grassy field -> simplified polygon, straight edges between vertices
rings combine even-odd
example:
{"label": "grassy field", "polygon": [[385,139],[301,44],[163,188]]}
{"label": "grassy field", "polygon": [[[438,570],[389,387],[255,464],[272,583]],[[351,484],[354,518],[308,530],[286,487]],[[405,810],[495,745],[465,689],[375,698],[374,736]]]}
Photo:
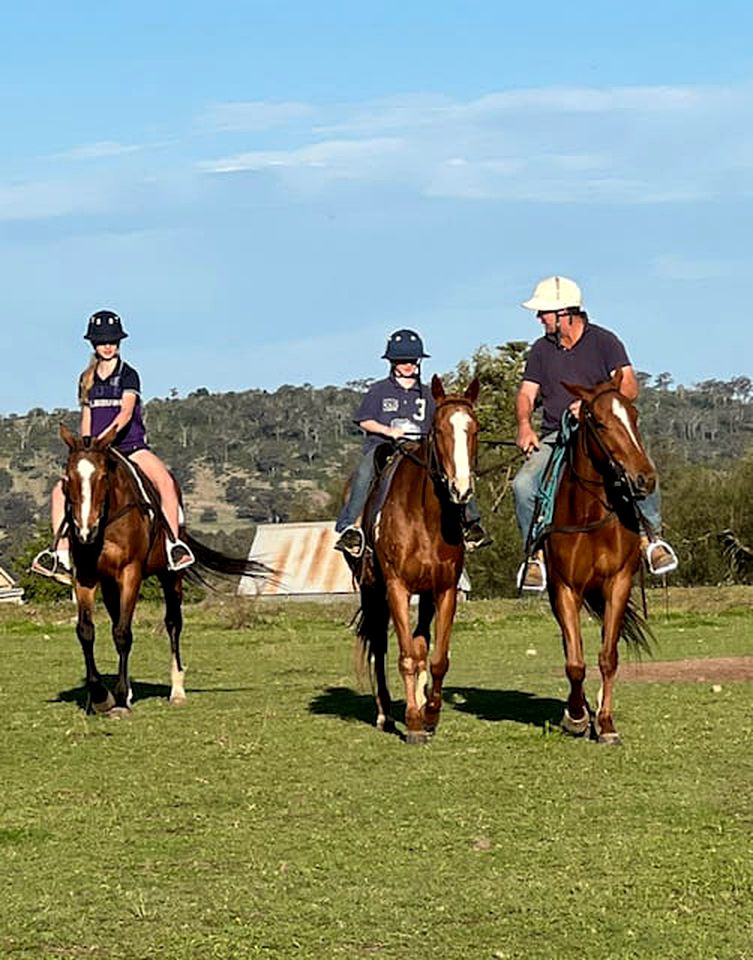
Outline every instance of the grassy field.
{"label": "grassy field", "polygon": [[[185,634],[188,705],[177,709],[167,706],[168,654],[157,607],[140,606],[132,662],[136,699],[132,720],[89,718],[82,713],[81,661],[70,607],[0,611],[3,658],[0,701],[2,731],[0,849],[0,956],[10,958],[204,958],[361,958],[454,960],[458,958],[654,958],[751,960],[753,954],[753,683],[618,683],[616,719],[625,745],[614,749],[565,738],[557,729],[566,689],[558,634],[544,605],[537,602],[473,602],[461,606],[454,636],[445,711],[435,741],[421,749],[372,729],[372,696],[355,681],[349,606],[297,605],[262,607],[231,602],[189,609]],[[753,590],[652,594],[657,660],[752,654]],[[115,671],[112,644],[100,618],[99,656],[102,672]],[[596,662],[596,627],[587,626],[589,662]],[[393,643],[390,657],[393,694],[401,696]]]}

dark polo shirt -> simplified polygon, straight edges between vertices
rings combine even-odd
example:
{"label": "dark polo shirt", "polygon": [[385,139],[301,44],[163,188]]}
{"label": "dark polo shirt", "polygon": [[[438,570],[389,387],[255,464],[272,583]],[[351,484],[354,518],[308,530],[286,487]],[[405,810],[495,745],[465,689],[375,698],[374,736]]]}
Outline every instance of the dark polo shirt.
{"label": "dark polo shirt", "polygon": [[[431,392],[418,380],[412,388],[406,389],[399,384],[396,379],[391,376],[372,384],[355,413],[353,419],[358,424],[366,420],[374,420],[385,426],[394,426],[396,421],[409,420],[416,424],[422,435],[427,435],[433,418],[435,406]],[[387,440],[384,436],[366,433],[363,449],[366,453]]]}
{"label": "dark polo shirt", "polygon": [[590,387],[610,379],[613,371],[630,364],[626,349],[617,336],[610,331],[593,323],[587,322],[582,336],[571,349],[563,349],[557,346],[554,338],[542,337],[533,343],[522,379],[539,384],[543,411],[542,432],[547,433],[558,430],[563,412],[575,398],[561,383],[565,382]]}
{"label": "dark polo shirt", "polygon": [[135,393],[137,397],[131,421],[119,432],[114,445],[125,455],[147,446],[145,430],[141,412],[140,393],[140,379],[136,370],[120,359],[112,374],[103,380],[95,373],[94,380],[88,396],[88,403],[91,413],[91,436],[97,436],[109,426],[119,413],[124,393]]}

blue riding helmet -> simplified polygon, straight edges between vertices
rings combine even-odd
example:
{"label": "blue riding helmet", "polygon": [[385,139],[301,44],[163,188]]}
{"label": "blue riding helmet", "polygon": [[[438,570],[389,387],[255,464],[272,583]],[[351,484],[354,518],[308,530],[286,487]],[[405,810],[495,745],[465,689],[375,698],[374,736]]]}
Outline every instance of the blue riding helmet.
{"label": "blue riding helmet", "polygon": [[414,361],[431,356],[424,352],[424,347],[421,337],[414,331],[407,329],[400,329],[390,335],[383,358],[395,363]]}
{"label": "blue riding helmet", "polygon": [[87,332],[84,337],[94,345],[108,343],[115,343],[127,337],[127,333],[123,330],[120,317],[112,311],[104,309],[96,312],[89,318]]}

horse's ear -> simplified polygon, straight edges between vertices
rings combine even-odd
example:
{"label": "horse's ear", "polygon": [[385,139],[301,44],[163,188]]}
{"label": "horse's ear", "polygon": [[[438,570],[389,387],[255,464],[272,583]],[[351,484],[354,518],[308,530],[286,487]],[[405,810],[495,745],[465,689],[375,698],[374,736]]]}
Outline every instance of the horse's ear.
{"label": "horse's ear", "polygon": [[66,427],[64,423],[60,423],[59,430],[60,436],[69,448],[69,449],[74,450],[77,444],[77,439],[73,433]]}
{"label": "horse's ear", "polygon": [[444,387],[441,378],[436,374],[432,375],[431,387],[432,395],[436,401],[444,399],[446,395]]}
{"label": "horse's ear", "polygon": [[105,434],[100,437],[95,438],[92,442],[92,448],[99,450],[103,450],[109,448],[116,438],[119,432],[119,428],[114,424]]}
{"label": "horse's ear", "polygon": [[582,399],[587,399],[590,395],[590,391],[586,388],[580,385],[572,384],[562,381],[561,385],[577,398]]}
{"label": "horse's ear", "polygon": [[465,391],[464,396],[469,400],[471,404],[475,404],[478,398],[480,390],[480,382],[478,377],[476,375]]}

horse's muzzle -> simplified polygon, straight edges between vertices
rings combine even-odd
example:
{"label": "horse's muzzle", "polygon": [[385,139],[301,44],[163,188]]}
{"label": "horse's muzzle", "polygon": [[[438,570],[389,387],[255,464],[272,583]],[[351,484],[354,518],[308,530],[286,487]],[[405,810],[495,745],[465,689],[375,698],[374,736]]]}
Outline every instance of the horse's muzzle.
{"label": "horse's muzzle", "polygon": [[96,539],[100,525],[99,520],[95,520],[90,526],[83,528],[74,522],[73,527],[76,538],[80,543],[85,545],[91,543]]}
{"label": "horse's muzzle", "polygon": [[638,496],[644,497],[652,493],[656,487],[656,475],[653,473],[643,473],[639,472],[631,480],[634,492]]}
{"label": "horse's muzzle", "polygon": [[458,505],[464,505],[470,500],[473,494],[473,483],[464,485],[464,489],[460,489],[454,480],[448,480],[447,487],[451,502]]}

